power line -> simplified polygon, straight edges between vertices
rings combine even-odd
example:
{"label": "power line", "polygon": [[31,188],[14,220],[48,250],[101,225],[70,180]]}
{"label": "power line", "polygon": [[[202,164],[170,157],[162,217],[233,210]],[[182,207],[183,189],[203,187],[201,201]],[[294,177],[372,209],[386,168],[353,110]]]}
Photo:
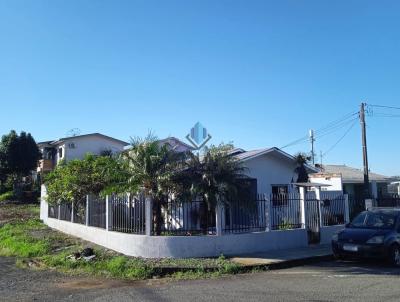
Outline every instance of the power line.
{"label": "power line", "polygon": [[352,124],[346,131],[338,140],[338,141],[334,142],[336,143],[332,145],[327,151],[322,154],[322,157],[329,153],[331,151],[342,141],[355,125],[356,123],[356,122],[355,120]]}
{"label": "power line", "polygon": [[368,106],[375,107],[385,108],[392,109],[400,110],[400,107],[391,106],[379,105],[367,104]]}
{"label": "power line", "polygon": [[[342,128],[347,125],[348,125],[348,123],[353,121],[358,118],[358,114],[360,113],[356,112],[352,112],[343,116],[339,119],[336,120],[329,123],[323,127],[315,131],[315,138],[323,137],[324,136],[332,133]],[[304,136],[300,138],[285,145],[281,147],[281,149],[296,145],[310,141],[309,140],[309,136]],[[356,115],[357,115],[357,117],[353,119],[352,117]],[[348,118],[352,118],[350,121]]]}

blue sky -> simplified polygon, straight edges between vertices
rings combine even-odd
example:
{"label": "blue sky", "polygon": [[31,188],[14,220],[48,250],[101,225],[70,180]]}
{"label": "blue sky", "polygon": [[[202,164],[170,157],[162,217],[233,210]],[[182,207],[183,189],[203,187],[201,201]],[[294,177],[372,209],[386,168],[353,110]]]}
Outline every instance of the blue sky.
{"label": "blue sky", "polygon": [[[131,136],[144,136],[150,128],[160,137],[172,135],[183,139],[195,122],[200,121],[212,133],[214,143],[232,141],[238,146],[247,149],[275,146],[280,147],[306,135],[310,128],[319,129],[349,113],[356,112],[361,102],[400,107],[400,1],[186,1],[36,1],[0,0],[0,135],[12,129],[30,131],[38,141],[63,137],[70,128],[79,128],[83,133],[100,132],[126,140]],[[400,114],[400,110],[374,107],[374,114],[367,116],[370,169],[390,175],[400,174],[398,151],[400,147],[398,117],[379,117],[379,113]],[[360,127],[357,122],[340,143],[323,158],[324,163],[346,164],[361,167]],[[351,123],[346,123],[333,132],[316,140],[316,152],[326,152],[348,129]],[[305,142],[285,149],[291,153],[310,150],[309,143]]]}

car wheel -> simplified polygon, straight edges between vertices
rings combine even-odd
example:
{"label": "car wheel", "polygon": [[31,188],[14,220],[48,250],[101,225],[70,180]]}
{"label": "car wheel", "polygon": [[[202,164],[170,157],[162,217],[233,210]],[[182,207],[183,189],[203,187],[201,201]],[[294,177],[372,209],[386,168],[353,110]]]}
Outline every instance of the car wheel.
{"label": "car wheel", "polygon": [[400,247],[396,244],[392,246],[391,251],[391,259],[390,259],[392,264],[397,267],[400,267]]}

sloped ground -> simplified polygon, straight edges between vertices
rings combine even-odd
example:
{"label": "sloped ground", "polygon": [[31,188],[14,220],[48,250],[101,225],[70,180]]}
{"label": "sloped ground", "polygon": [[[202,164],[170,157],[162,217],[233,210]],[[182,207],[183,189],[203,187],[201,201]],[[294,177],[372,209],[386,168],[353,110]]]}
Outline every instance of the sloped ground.
{"label": "sloped ground", "polygon": [[[222,257],[215,259],[148,259],[124,256],[113,251],[51,229],[39,221],[39,205],[9,204],[0,204],[0,215],[2,223],[0,227],[0,256],[16,257],[19,266],[34,269],[55,269],[70,275],[83,276],[92,276],[133,280],[141,280],[153,278],[168,277],[184,279],[191,279],[222,276],[220,275],[238,273],[240,265],[234,263]],[[93,248],[96,256],[91,262],[83,259],[69,259],[70,256],[88,247]]]}

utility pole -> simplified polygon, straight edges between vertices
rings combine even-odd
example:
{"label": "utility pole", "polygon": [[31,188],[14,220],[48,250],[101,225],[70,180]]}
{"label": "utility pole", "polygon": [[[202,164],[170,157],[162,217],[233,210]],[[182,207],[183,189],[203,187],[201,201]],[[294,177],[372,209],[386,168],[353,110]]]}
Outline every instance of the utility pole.
{"label": "utility pole", "polygon": [[311,128],[311,130],[309,130],[309,134],[311,146],[311,154],[312,162],[313,166],[315,164],[315,160],[314,145],[315,140],[314,136],[314,132]]}
{"label": "utility pole", "polygon": [[323,161],[323,154],[321,150],[320,153],[320,165],[322,169]]}
{"label": "utility pole", "polygon": [[361,103],[360,114],[360,120],[362,135],[362,146],[363,158],[364,178],[364,188],[363,192],[364,194],[364,198],[368,198],[370,197],[369,176],[368,161],[367,150],[366,131],[365,112],[365,103]]}

